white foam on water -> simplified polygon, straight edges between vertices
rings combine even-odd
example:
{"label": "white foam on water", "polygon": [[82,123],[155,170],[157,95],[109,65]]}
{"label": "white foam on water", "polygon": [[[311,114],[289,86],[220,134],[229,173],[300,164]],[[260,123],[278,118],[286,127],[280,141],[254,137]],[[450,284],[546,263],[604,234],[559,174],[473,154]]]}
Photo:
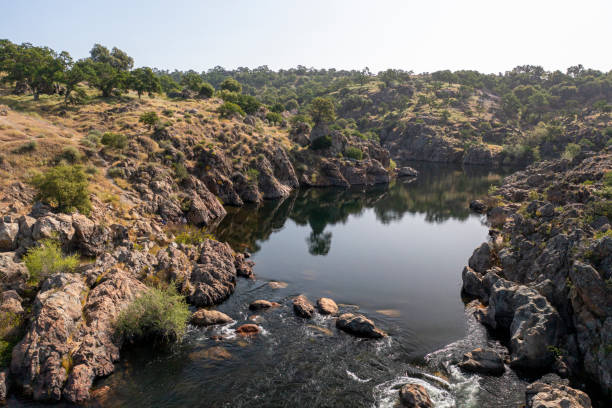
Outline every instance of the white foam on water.
{"label": "white foam on water", "polygon": [[372,408],[392,408],[396,406],[399,400],[399,389],[406,384],[417,384],[423,386],[427,391],[436,408],[457,408],[453,395],[448,391],[437,387],[422,379],[410,377],[405,375],[375,386],[373,392],[376,401]]}
{"label": "white foam on water", "polygon": [[371,381],[371,379],[370,378],[366,379],[362,379],[360,378],[355,374],[349,370],[347,368],[346,372],[349,377],[350,378],[360,383],[365,383]]}

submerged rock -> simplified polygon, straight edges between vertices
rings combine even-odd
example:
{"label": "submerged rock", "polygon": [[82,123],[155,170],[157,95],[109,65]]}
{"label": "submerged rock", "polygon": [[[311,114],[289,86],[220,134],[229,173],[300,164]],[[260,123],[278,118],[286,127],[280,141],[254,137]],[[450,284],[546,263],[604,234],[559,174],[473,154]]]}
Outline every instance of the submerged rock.
{"label": "submerged rock", "polygon": [[280,306],[280,304],[276,302],[272,302],[265,300],[255,300],[249,305],[249,309],[254,310],[258,310],[267,309]]}
{"label": "submerged rock", "polygon": [[426,389],[422,385],[414,384],[406,384],[400,389],[399,393],[401,405],[408,408],[433,408],[434,406],[432,402]]}
{"label": "submerged rock", "polygon": [[299,295],[294,299],[293,304],[294,312],[299,316],[305,318],[311,318],[314,312],[314,307],[310,301],[303,295]]}
{"label": "submerged rock", "polygon": [[242,336],[253,336],[259,333],[261,330],[259,326],[255,324],[243,324],[236,329],[236,333]]}
{"label": "submerged rock", "polygon": [[376,327],[373,321],[360,314],[345,313],[339,316],[336,322],[336,327],[341,330],[359,337],[372,338],[376,339],[386,337],[386,333]]}
{"label": "submerged rock", "polygon": [[333,300],[329,298],[319,298],[317,301],[317,308],[321,314],[328,315],[336,314],[338,311],[338,307],[334,300]]}
{"label": "submerged rock", "polygon": [[225,314],[216,310],[200,309],[193,313],[191,317],[191,323],[197,326],[206,326],[220,324],[224,324],[232,322],[233,320],[232,318]]}
{"label": "submerged rock", "polygon": [[400,177],[417,177],[418,175],[418,171],[411,167],[406,166],[397,169],[397,176]]}
{"label": "submerged rock", "polygon": [[505,370],[503,361],[500,355],[496,351],[489,349],[476,348],[470,352],[464,354],[462,362],[458,364],[459,367],[466,371],[489,375],[501,375]]}

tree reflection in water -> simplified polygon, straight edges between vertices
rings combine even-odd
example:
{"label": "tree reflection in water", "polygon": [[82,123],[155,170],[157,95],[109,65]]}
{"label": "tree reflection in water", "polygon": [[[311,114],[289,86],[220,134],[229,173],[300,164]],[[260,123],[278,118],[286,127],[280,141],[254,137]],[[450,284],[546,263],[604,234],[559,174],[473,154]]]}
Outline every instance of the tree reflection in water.
{"label": "tree reflection in water", "polygon": [[309,225],[312,231],[306,242],[311,255],[326,255],[331,249],[332,232],[324,232],[327,226],[346,222],[350,216],[359,216],[365,209],[373,208],[376,217],[382,224],[389,224],[401,220],[405,214],[425,214],[425,221],[432,223],[440,223],[450,219],[464,220],[470,215],[469,202],[484,195],[490,186],[499,184],[504,174],[509,174],[508,170],[492,169],[484,167],[461,167],[438,164],[418,164],[419,175],[417,179],[396,181],[387,186],[377,186],[368,188],[356,187],[349,189],[327,188],[314,188],[297,191],[283,200],[269,201],[259,206],[247,206],[240,208],[228,208],[228,215],[212,231],[219,240],[228,242],[237,250],[255,252],[259,251],[259,243],[266,241],[274,231],[282,229],[288,218],[300,225]]}

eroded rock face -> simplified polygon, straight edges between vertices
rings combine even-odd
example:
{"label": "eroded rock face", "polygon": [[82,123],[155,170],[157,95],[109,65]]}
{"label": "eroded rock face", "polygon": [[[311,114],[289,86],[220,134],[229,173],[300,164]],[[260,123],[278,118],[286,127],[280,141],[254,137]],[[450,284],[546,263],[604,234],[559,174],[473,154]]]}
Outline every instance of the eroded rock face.
{"label": "eroded rock face", "polygon": [[414,384],[407,384],[401,387],[399,392],[400,398],[400,402],[403,407],[412,408],[433,408],[434,406],[432,402],[426,389],[422,385]]}
{"label": "eroded rock face", "polygon": [[98,285],[90,292],[83,310],[85,321],[78,334],[79,343],[72,355],[72,361],[73,367],[68,377],[63,393],[63,397],[72,402],[80,402],[89,399],[89,391],[95,378],[108,375],[114,371],[114,362],[118,361],[120,348],[124,340],[115,335],[114,324],[121,311],[131,303],[138,295],[146,290],[146,286],[125,272],[118,269],[114,269],[103,276]]}
{"label": "eroded rock face", "polygon": [[234,252],[228,244],[208,239],[197,248],[199,254],[197,262],[191,271],[186,271],[182,278],[183,293],[187,293],[188,302],[200,307],[212,306],[221,302],[226,299],[233,293],[235,286],[238,273],[236,266],[237,259]]}
{"label": "eroded rock face", "polygon": [[23,294],[26,288],[26,283],[29,277],[29,274],[23,262],[17,262],[17,258],[15,252],[4,252],[0,254],[0,288],[2,291],[9,290],[15,290],[18,292]]}
{"label": "eroded rock face", "polygon": [[69,354],[75,345],[71,343],[73,338],[78,338],[80,327],[83,323],[82,304],[86,296],[88,289],[80,275],[68,274],[56,274],[47,279],[35,299],[32,312],[33,317],[24,338],[13,349],[11,365],[12,378],[25,394],[36,400],[57,400],[61,398],[63,385],[68,376],[66,367],[69,361]]}
{"label": "eroded rock face", "polygon": [[0,221],[0,251],[14,251],[17,247],[17,237],[19,230],[19,224],[15,222],[8,222]]}
{"label": "eroded rock face", "polygon": [[314,307],[310,301],[303,295],[299,295],[293,300],[293,304],[294,312],[299,316],[305,318],[312,318],[314,311]]}
{"label": "eroded rock face", "polygon": [[504,279],[499,279],[493,284],[489,300],[488,313],[489,323],[494,327],[509,330],[511,338],[510,343],[511,358],[510,365],[514,368],[544,370],[550,367],[554,360],[554,356],[550,349],[551,346],[556,346],[561,322],[557,312],[544,296],[540,295],[537,291],[526,286],[514,284]]}
{"label": "eroded rock face", "polygon": [[386,337],[386,333],[376,327],[373,321],[360,314],[345,313],[339,316],[336,322],[336,327],[341,330],[359,337],[371,338],[376,339]]}

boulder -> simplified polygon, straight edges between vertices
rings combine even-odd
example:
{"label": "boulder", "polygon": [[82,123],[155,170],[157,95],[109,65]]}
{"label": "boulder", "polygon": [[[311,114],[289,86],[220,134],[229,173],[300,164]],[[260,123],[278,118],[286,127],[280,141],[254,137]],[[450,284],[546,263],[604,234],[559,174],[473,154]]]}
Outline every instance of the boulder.
{"label": "boulder", "polygon": [[417,177],[418,175],[418,171],[411,167],[405,166],[397,169],[396,172],[398,177]]}
{"label": "boulder", "polygon": [[487,269],[491,268],[491,252],[489,244],[486,242],[484,242],[475,250],[469,260],[469,267],[477,272],[481,273],[485,273]]}
{"label": "boulder", "polygon": [[35,298],[32,310],[32,317],[25,336],[13,349],[11,365],[12,378],[15,383],[20,386],[24,393],[35,400],[59,400],[62,395],[63,386],[68,376],[67,370],[64,366],[70,361],[70,354],[75,346],[68,341],[79,337],[80,328],[84,324],[82,308],[88,289],[80,276],[73,274],[56,274],[45,280],[40,291]]}
{"label": "boulder", "polygon": [[546,298],[533,289],[523,285],[518,285],[504,279],[500,278],[491,285],[489,303],[487,310],[488,323],[495,328],[500,328],[509,331],[511,358],[510,365],[514,368],[540,370],[547,370],[554,361],[554,354],[550,351],[550,346],[556,346],[561,322],[556,309],[550,304]]}
{"label": "boulder", "polygon": [[606,283],[598,272],[591,265],[578,261],[576,261],[570,271],[570,278],[576,291],[588,309],[594,314],[600,317],[612,316],[612,297]]}
{"label": "boulder", "polygon": [[15,222],[8,222],[0,221],[0,251],[14,251],[17,247],[17,238],[19,230],[19,224]]}
{"label": "boulder", "polygon": [[98,224],[96,224],[91,220],[85,216],[80,214],[74,214],[72,217],[72,225],[74,229],[73,246],[79,250],[84,256],[93,257],[99,256],[108,250],[111,243],[112,237],[111,230]]}
{"label": "boulder", "polygon": [[51,214],[38,218],[32,229],[32,236],[34,240],[49,239],[47,238],[58,239],[64,245],[70,242],[74,236],[75,230],[73,226],[73,221],[72,216],[65,214]]}
{"label": "boulder", "polygon": [[457,365],[465,371],[488,375],[501,375],[505,370],[502,358],[495,350],[489,349],[476,348],[470,352],[464,354],[462,362]]}
{"label": "boulder", "polygon": [[198,246],[199,257],[196,264],[191,271],[186,271],[185,281],[183,279],[183,292],[187,292],[187,297],[189,302],[197,306],[202,307],[212,306],[217,304],[228,298],[234,291],[237,277],[236,258],[235,253],[227,243],[223,243],[213,240],[208,239]]}
{"label": "boulder", "polygon": [[65,399],[72,402],[81,402],[90,398],[89,392],[95,378],[110,375],[114,370],[114,362],[119,361],[119,353],[123,340],[115,334],[115,322],[121,311],[131,303],[138,295],[147,290],[146,286],[124,271],[117,269],[112,269],[105,274],[95,288],[91,289],[83,310],[84,322],[77,336],[73,340],[78,346],[72,345],[71,361],[73,366],[69,374],[62,394]]}
{"label": "boulder", "polygon": [[236,333],[237,333],[242,336],[249,337],[249,336],[253,336],[259,333],[261,330],[258,325],[254,324],[243,324],[236,329]]}
{"label": "boulder", "polygon": [[23,262],[16,262],[17,258],[15,252],[4,252],[0,254],[0,290],[4,291],[7,290],[15,290],[20,293],[23,294],[26,289],[26,283],[29,278],[28,270]]}
{"label": "boulder", "polygon": [[328,315],[332,315],[337,313],[338,311],[338,307],[336,303],[332,299],[328,298],[319,298],[317,301],[317,308],[321,314]]}
{"label": "boulder", "polygon": [[583,392],[570,387],[564,383],[556,384],[550,384],[540,381],[538,381],[529,385],[526,390],[526,408],[580,408],[591,408],[591,401],[588,395]]}
{"label": "boulder", "polygon": [[399,394],[400,398],[400,402],[403,407],[412,408],[433,408],[434,406],[432,402],[426,389],[422,385],[414,384],[406,384],[400,389]]}
{"label": "boulder", "polygon": [[275,302],[271,302],[266,300],[255,300],[249,305],[249,309],[252,310],[258,310],[267,309],[280,306],[280,304]]}
{"label": "boulder", "polygon": [[345,313],[339,316],[336,322],[336,327],[341,330],[359,337],[372,338],[377,339],[386,337],[386,333],[376,327],[373,321],[360,314]]}
{"label": "boulder", "polygon": [[225,314],[216,310],[200,309],[193,313],[191,317],[191,323],[197,326],[205,326],[221,324],[226,324],[232,322],[233,320],[232,318]]}
{"label": "boulder", "polygon": [[298,295],[293,301],[293,308],[295,313],[299,316],[305,318],[312,318],[314,311],[314,307],[310,301],[303,295]]}
{"label": "boulder", "polygon": [[469,206],[470,210],[474,212],[479,214],[483,214],[487,212],[487,207],[485,203],[480,200],[474,200],[470,202]]}

